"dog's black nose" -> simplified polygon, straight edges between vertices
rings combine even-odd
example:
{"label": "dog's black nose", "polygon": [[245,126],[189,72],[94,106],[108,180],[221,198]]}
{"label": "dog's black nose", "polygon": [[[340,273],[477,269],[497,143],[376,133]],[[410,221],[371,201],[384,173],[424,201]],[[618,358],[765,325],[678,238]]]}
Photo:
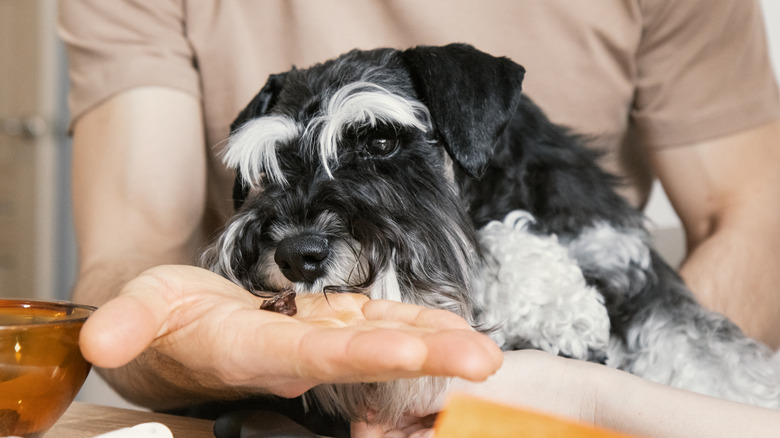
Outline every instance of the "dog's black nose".
{"label": "dog's black nose", "polygon": [[328,239],[324,236],[313,234],[302,234],[283,239],[278,245],[273,259],[284,275],[292,282],[312,282],[325,273],[325,264],[330,252]]}

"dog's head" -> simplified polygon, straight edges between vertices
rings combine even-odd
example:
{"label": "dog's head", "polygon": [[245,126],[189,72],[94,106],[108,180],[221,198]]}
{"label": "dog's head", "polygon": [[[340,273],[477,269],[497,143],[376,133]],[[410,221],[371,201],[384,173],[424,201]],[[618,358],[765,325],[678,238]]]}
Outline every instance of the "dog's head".
{"label": "dog's head", "polygon": [[479,264],[479,249],[467,207],[459,195],[456,179],[480,177],[492,155],[492,150],[519,103],[524,68],[507,59],[493,57],[464,44],[441,47],[420,47],[402,51],[387,49],[350,52],[338,58],[306,69],[273,75],[233,124],[224,161],[238,173],[234,193],[236,213],[216,243],[205,252],[204,265],[252,291],[276,291],[291,287],[300,291],[357,290],[376,298],[386,298],[450,309],[464,315],[468,311],[470,276]]}

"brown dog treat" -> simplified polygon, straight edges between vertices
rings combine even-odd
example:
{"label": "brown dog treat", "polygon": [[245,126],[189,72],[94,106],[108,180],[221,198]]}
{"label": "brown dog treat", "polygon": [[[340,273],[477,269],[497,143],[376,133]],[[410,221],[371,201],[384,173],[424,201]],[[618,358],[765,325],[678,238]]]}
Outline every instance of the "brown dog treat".
{"label": "brown dog treat", "polygon": [[261,310],[266,310],[290,316],[294,316],[297,312],[297,307],[295,303],[295,298],[296,294],[294,290],[289,289],[278,292],[274,297],[263,301],[260,307]]}

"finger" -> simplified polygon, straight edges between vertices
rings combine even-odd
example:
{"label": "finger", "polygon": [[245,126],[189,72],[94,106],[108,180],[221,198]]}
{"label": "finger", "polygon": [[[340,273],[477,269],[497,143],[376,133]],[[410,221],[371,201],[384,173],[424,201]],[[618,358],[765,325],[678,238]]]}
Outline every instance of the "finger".
{"label": "finger", "polygon": [[[300,374],[304,376],[314,376],[322,382],[341,383],[361,381],[381,381],[425,375],[454,376],[473,381],[483,381],[501,367],[503,356],[499,348],[487,337],[479,333],[462,330],[452,330],[432,333],[409,330],[354,327],[345,328],[313,330],[305,334],[300,344],[299,362]],[[288,365],[295,368],[295,362]]]}
{"label": "finger", "polygon": [[422,370],[426,374],[462,377],[474,381],[482,381],[497,371],[503,360],[503,354],[496,344],[488,337],[474,331],[464,319],[451,312],[439,309],[430,309],[410,304],[381,300],[373,300],[364,304],[363,310],[368,320],[395,321],[415,327],[430,329],[428,333],[421,335],[428,351],[428,356]]}
{"label": "finger", "polygon": [[424,340],[429,353],[423,371],[434,375],[455,376],[464,378],[473,381],[483,381],[498,370],[503,362],[503,355],[499,347],[486,335],[475,332],[468,332],[460,330],[447,330],[424,335]]}
{"label": "finger", "polygon": [[[350,327],[353,331],[348,338],[344,332],[312,332],[305,340],[302,348],[307,351],[317,348],[321,353],[307,356],[319,358],[314,362],[305,362],[308,367],[303,373],[322,372],[324,376],[344,382],[344,376],[350,375],[353,382],[355,376],[374,381],[417,376],[425,374],[462,377],[469,380],[483,380],[500,368],[503,358],[500,349],[486,336],[473,331],[463,319],[450,312],[390,301],[377,300],[363,303],[363,311],[368,319],[356,327]],[[323,346],[327,346],[326,351],[321,351]]]}
{"label": "finger", "polygon": [[[302,375],[314,375],[331,382],[366,380],[375,381],[422,375],[429,353],[424,336],[437,330],[439,325],[469,328],[467,324],[455,315],[448,312],[429,311],[422,307],[389,301],[379,302],[377,306],[369,306],[369,316],[376,319],[367,320],[364,314],[365,306],[370,303],[365,296],[350,294],[335,294],[325,301],[322,295],[315,296],[303,295],[299,304],[300,315],[296,315],[296,320],[310,324],[320,325],[320,329],[310,331],[301,339],[299,347],[303,358],[299,363]],[[459,330],[467,336],[473,333],[469,330]],[[436,323],[437,319],[446,322],[442,324]],[[328,325],[339,329],[328,329]]]}
{"label": "finger", "polygon": [[381,381],[405,377],[417,376],[421,374],[428,356],[428,347],[417,332],[397,329],[371,328],[361,326],[329,329],[311,330],[302,338],[300,346],[303,365],[309,368],[302,370],[302,374],[317,374],[322,381],[332,382]]}
{"label": "finger", "polygon": [[366,302],[363,306],[363,312],[367,320],[378,320],[395,321],[418,327],[435,329],[439,330],[446,329],[464,329],[471,330],[471,327],[466,320],[451,312],[439,309],[431,309],[411,304],[384,300],[372,300]]}
{"label": "finger", "polygon": [[[320,383],[378,381],[419,375],[427,356],[427,349],[419,337],[397,330],[379,329],[375,330],[362,326],[327,326],[304,323],[282,315],[255,309],[239,309],[226,316],[216,316],[216,311],[204,315],[190,327],[185,327],[186,336],[181,336],[178,345],[169,341],[155,347],[193,369],[204,370],[231,385],[245,387],[262,387],[280,396],[293,397]],[[193,341],[209,337],[213,340],[194,347]],[[197,354],[182,355],[181,350],[196,350]]]}

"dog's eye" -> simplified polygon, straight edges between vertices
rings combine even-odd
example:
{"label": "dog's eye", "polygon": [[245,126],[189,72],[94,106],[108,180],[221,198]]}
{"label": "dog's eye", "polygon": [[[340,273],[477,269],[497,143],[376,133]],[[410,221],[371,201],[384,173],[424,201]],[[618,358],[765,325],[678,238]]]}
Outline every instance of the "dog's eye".
{"label": "dog's eye", "polygon": [[373,156],[385,156],[389,155],[395,151],[399,144],[399,140],[396,138],[391,138],[378,137],[374,138],[371,138],[366,141],[366,151]]}

